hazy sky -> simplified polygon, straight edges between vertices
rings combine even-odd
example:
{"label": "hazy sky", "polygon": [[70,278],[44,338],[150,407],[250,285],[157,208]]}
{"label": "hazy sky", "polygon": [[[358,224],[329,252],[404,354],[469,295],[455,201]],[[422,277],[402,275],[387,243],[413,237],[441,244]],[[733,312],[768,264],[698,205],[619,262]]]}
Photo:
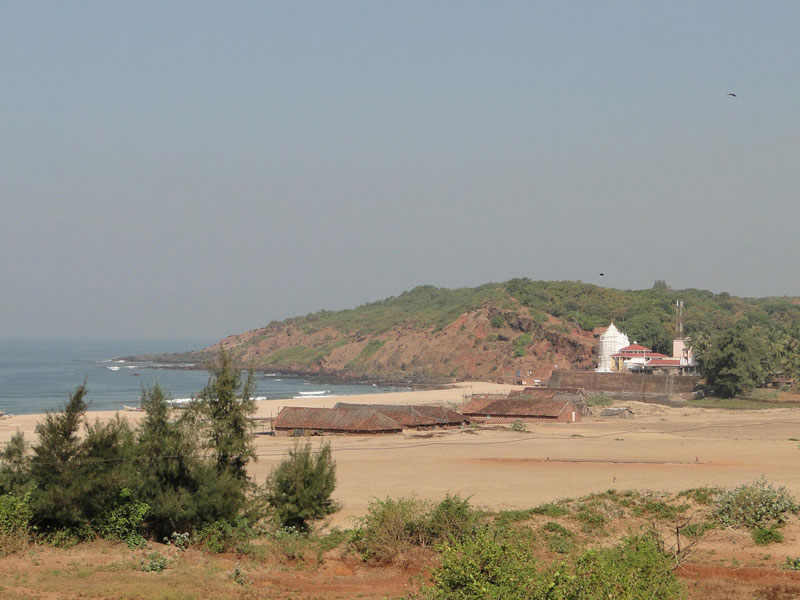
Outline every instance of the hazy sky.
{"label": "hazy sky", "polygon": [[348,1],[314,2],[48,2],[0,0],[0,336],[219,337],[315,310],[344,308],[395,295],[420,283],[459,288],[523,275],[536,279],[574,279],[639,290],[663,278],[673,287],[695,287],[746,295],[800,295],[800,207],[800,2],[584,2]]}

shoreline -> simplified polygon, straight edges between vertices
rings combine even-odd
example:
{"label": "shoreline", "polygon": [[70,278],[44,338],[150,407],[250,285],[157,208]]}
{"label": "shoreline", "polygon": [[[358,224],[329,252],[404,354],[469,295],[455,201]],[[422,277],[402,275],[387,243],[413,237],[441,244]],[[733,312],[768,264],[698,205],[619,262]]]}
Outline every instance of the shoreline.
{"label": "shoreline", "polygon": [[[459,404],[463,402],[465,393],[502,393],[523,387],[485,382],[462,382],[445,385],[441,388],[411,389],[401,391],[302,398],[256,399],[256,411],[252,418],[260,419],[276,416],[284,406],[331,408],[337,402],[345,400],[350,403],[363,404]],[[39,413],[12,414],[0,419],[0,444],[8,442],[17,430],[25,434],[28,441],[33,439],[36,425],[45,419],[47,412]],[[86,419],[92,423],[96,420],[107,421],[118,415],[129,420],[130,424],[137,424],[144,414],[139,411],[128,411],[121,408],[116,410],[87,410]]]}

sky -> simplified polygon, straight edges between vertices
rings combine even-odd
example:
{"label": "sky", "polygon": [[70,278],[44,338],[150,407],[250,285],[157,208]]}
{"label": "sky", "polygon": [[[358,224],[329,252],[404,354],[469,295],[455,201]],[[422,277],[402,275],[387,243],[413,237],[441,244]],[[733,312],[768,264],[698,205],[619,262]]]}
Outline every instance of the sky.
{"label": "sky", "polygon": [[577,280],[627,289],[650,288],[658,278],[674,288],[699,288],[745,296],[800,295],[796,266],[800,261],[800,109],[800,2],[392,1],[181,2],[175,1],[54,2],[0,1],[0,337],[219,338],[313,311],[348,308],[401,293],[419,284],[460,287],[510,279]]}

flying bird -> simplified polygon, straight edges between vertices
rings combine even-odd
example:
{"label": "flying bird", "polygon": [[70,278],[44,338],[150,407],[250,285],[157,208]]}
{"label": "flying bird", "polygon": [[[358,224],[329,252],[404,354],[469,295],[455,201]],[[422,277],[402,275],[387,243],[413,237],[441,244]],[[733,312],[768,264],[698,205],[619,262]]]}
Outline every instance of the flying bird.
{"label": "flying bird", "polygon": [[600,276],[604,276],[606,274],[602,273],[599,273]]}
{"label": "flying bird", "polygon": [[738,96],[734,93],[729,93],[726,95],[730,96],[734,97],[734,98]]}

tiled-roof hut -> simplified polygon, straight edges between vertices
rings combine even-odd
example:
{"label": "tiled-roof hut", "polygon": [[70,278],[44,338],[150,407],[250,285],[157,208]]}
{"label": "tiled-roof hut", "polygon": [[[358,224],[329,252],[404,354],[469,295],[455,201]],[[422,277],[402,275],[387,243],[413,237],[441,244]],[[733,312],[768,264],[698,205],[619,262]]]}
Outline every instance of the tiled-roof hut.
{"label": "tiled-roof hut", "polygon": [[549,388],[527,387],[522,390],[513,391],[509,393],[508,398],[525,398],[533,400],[541,400],[572,401],[578,408],[582,416],[587,416],[591,414],[588,406],[586,402],[588,395],[583,388],[565,388],[557,387]]}
{"label": "tiled-roof hut", "polygon": [[273,429],[277,435],[310,435],[333,434],[389,434],[402,432],[402,425],[376,410],[369,408],[362,408],[358,410],[341,410],[321,408],[289,407],[284,407],[273,422]]}
{"label": "tiled-roof hut", "polygon": [[470,421],[462,415],[443,407],[431,406],[411,405],[355,404],[339,402],[334,406],[334,410],[359,410],[365,408],[373,409],[401,424],[404,428],[420,429],[452,426],[457,427]]}
{"label": "tiled-roof hut", "polygon": [[506,424],[517,420],[528,421],[576,422],[581,421],[581,414],[577,405],[569,400],[546,400],[538,401],[521,398],[513,398],[494,401],[476,410],[464,410],[464,414],[476,422]]}
{"label": "tiled-roof hut", "polygon": [[466,415],[480,414],[483,408],[496,401],[507,399],[509,396],[502,394],[481,394],[471,396],[470,399],[461,410],[461,414]]}

